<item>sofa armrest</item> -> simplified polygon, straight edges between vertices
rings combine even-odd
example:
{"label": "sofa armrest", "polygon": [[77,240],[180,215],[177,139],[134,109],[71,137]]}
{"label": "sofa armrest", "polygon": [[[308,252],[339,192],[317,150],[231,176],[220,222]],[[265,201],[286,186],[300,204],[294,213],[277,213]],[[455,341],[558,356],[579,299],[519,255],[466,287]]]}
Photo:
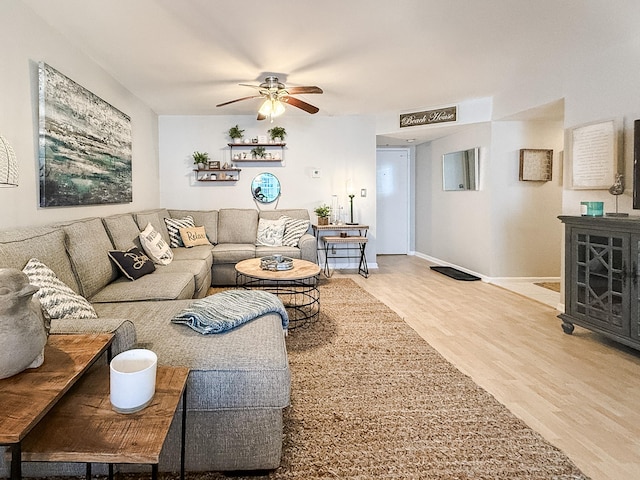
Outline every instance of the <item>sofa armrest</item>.
{"label": "sofa armrest", "polygon": [[317,264],[317,246],[316,237],[306,232],[299,240],[298,246],[299,246],[301,253],[301,259],[309,261]]}
{"label": "sofa armrest", "polygon": [[51,319],[51,334],[76,334],[99,333],[113,333],[115,336],[111,345],[112,356],[135,347],[137,340],[135,326],[130,320],[118,318],[92,318],[88,319],[67,318],[63,319]]}

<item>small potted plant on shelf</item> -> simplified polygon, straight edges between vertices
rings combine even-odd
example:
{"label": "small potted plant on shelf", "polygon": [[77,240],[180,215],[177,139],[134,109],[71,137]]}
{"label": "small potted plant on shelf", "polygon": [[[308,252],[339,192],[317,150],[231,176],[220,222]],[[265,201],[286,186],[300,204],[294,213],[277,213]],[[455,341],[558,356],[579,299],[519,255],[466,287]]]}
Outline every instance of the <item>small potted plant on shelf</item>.
{"label": "small potted plant on shelf", "polygon": [[325,204],[316,207],[314,211],[318,218],[318,225],[328,225],[328,219],[331,212],[331,207]]}
{"label": "small potted plant on shelf", "polygon": [[231,127],[228,132],[229,137],[233,140],[234,143],[242,143],[242,140],[245,129],[240,129],[238,125],[234,125],[236,126]]}
{"label": "small potted plant on shelf", "polygon": [[287,134],[285,128],[283,127],[276,126],[268,130],[268,134],[269,134],[272,142],[275,143],[280,143],[284,142],[284,140]]}
{"label": "small potted plant on shelf", "polygon": [[261,146],[258,146],[251,149],[251,152],[252,158],[257,159],[264,159],[265,157],[266,152],[265,147]]}
{"label": "small potted plant on shelf", "polygon": [[194,164],[196,164],[198,169],[205,169],[208,161],[209,159],[209,154],[205,152],[201,152],[195,151],[192,156],[193,156]]}

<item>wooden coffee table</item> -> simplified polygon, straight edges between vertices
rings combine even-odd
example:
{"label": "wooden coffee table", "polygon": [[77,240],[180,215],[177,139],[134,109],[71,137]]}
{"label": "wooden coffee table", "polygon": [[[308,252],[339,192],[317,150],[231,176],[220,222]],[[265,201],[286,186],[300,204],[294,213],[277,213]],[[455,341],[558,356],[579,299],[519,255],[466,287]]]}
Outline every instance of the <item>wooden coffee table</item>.
{"label": "wooden coffee table", "polygon": [[65,395],[22,442],[22,459],[26,461],[79,462],[87,464],[87,478],[91,477],[91,462],[109,464],[109,478],[113,475],[112,464],[152,464],[152,478],[156,480],[160,454],[179,403],[182,398],[181,467],[181,478],[184,479],[185,433],[186,415],[186,385],[189,369],[185,367],[158,366],[155,393],[150,405],[135,413],[123,414],[115,412],[112,408],[109,395],[109,366],[95,368],[83,376],[71,390]]}
{"label": "wooden coffee table", "polygon": [[0,380],[0,417],[0,445],[11,446],[11,479],[17,480],[21,478],[22,443],[27,435],[101,355],[108,349],[113,339],[113,334],[75,334],[73,335],[50,335],[46,344],[44,363],[38,368],[26,370],[14,376]]}
{"label": "wooden coffee table", "polygon": [[289,328],[294,328],[318,317],[320,310],[320,295],[318,287],[318,281],[321,270],[318,264],[304,260],[293,259],[293,268],[289,270],[279,271],[263,270],[260,265],[260,257],[242,261],[236,264],[236,286],[240,288],[256,288],[268,291],[277,295],[283,302],[289,316]]}

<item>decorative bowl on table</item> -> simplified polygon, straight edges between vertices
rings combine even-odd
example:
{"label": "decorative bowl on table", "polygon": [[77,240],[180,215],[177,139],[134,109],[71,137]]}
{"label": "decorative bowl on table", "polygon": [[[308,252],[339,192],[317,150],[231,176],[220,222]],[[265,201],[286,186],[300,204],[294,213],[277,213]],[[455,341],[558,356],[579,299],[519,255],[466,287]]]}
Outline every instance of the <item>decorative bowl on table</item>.
{"label": "decorative bowl on table", "polygon": [[293,267],[293,259],[291,258],[280,255],[274,255],[260,258],[260,263],[261,269],[265,270],[276,271],[282,271],[291,270]]}

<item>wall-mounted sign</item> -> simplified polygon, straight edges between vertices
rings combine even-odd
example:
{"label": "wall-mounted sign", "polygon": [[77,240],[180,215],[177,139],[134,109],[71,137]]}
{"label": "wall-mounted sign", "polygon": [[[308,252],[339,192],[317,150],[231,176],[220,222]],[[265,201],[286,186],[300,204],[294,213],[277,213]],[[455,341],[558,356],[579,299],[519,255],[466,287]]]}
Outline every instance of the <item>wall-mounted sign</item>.
{"label": "wall-mounted sign", "polygon": [[451,107],[412,113],[400,114],[400,128],[425,125],[457,121],[457,106],[451,106]]}

